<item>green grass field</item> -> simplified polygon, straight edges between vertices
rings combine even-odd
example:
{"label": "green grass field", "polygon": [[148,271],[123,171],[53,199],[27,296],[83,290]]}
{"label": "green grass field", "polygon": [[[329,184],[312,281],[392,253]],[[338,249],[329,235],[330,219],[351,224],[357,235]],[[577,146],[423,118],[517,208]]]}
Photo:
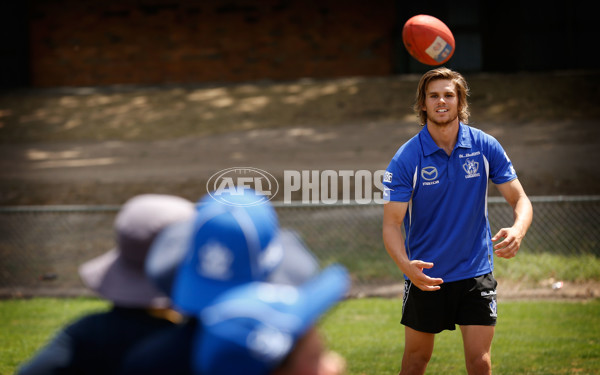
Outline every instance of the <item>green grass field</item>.
{"label": "green grass field", "polygon": [[[515,302],[499,302],[499,318],[492,350],[493,374],[600,374],[600,300],[585,302],[551,302],[547,301]],[[323,320],[321,325],[326,335],[330,347],[344,355],[348,361],[350,375],[396,374],[399,370],[403,347],[403,329],[399,322],[402,302],[398,299],[357,299],[347,301],[339,306]],[[445,331],[437,336],[433,357],[428,368],[427,374],[465,374],[460,331]]]}
{"label": "green grass field", "polygon": [[[538,301],[519,302],[503,301],[499,302],[499,320],[492,349],[494,374],[600,374],[600,300],[574,302]],[[348,375],[360,375],[394,374],[398,372],[403,348],[403,329],[399,322],[402,301],[394,299],[364,298],[345,301],[325,316],[320,326],[330,348],[342,354],[348,360]],[[18,365],[29,357],[41,346],[63,325],[86,313],[107,309],[106,301],[90,298],[61,299],[51,298],[0,300],[0,375],[12,374]],[[441,333],[437,337],[434,353],[427,374],[464,374],[462,345],[459,331]]]}

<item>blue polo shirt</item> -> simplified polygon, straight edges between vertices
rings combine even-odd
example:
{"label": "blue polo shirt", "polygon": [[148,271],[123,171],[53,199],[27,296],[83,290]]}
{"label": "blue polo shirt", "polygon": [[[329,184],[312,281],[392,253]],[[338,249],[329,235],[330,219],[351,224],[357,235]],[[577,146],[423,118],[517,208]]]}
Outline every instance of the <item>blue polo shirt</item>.
{"label": "blue polo shirt", "polygon": [[475,277],[493,271],[493,248],[487,210],[488,180],[496,184],[501,184],[518,178],[511,162],[498,141],[484,132],[460,123],[457,142],[450,156],[434,142],[426,126],[398,150],[383,176],[384,198],[389,201],[410,202],[404,221],[406,251],[409,259],[433,262],[434,268],[423,270],[428,276],[444,278],[445,283]]}

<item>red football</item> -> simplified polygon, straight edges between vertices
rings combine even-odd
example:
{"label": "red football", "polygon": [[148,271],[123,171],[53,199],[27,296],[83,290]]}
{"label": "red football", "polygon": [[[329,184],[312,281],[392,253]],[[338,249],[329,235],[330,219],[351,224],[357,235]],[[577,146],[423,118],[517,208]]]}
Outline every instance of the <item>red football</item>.
{"label": "red football", "polygon": [[441,21],[433,16],[425,15],[416,15],[408,20],[403,27],[402,37],[405,46],[411,55],[421,63],[429,65],[441,65],[450,59],[454,52],[455,46],[455,42],[454,37],[450,29]]}

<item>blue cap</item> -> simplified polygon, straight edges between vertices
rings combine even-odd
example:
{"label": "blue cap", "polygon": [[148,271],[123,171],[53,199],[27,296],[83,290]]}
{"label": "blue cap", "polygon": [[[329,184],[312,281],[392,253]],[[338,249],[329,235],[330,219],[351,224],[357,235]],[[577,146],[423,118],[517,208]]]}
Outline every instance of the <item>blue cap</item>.
{"label": "blue cap", "polygon": [[242,194],[231,194],[227,200],[228,204],[213,199],[209,196],[203,199],[193,222],[193,231],[188,243],[188,249],[175,277],[172,292],[172,299],[175,307],[186,313],[198,312],[220,294],[231,287],[247,282],[264,280],[280,262],[282,257],[282,249],[273,241],[278,231],[278,223],[275,211],[268,202],[260,205],[248,205],[249,202],[256,202],[257,198],[256,192],[248,189]]}
{"label": "blue cap", "polygon": [[[195,218],[175,223],[164,229],[153,242],[145,264],[145,272],[158,289],[168,296],[172,296],[174,282],[179,266],[183,261],[189,248],[194,229]],[[266,279],[270,282],[293,285],[300,285],[316,275],[319,271],[319,262],[300,237],[297,232],[286,228],[281,228],[273,240],[272,246],[280,246],[283,252],[281,261]]]}
{"label": "blue cap", "polygon": [[215,299],[213,303],[202,311],[199,317],[204,326],[199,326],[195,337],[192,362],[195,372],[216,375],[224,375],[242,373],[248,375],[268,375],[283,361],[294,348],[297,341],[313,327],[321,316],[344,297],[350,286],[350,279],[345,268],[339,265],[334,265],[327,268],[319,275],[299,287],[287,285],[259,282],[248,283],[232,289]]}

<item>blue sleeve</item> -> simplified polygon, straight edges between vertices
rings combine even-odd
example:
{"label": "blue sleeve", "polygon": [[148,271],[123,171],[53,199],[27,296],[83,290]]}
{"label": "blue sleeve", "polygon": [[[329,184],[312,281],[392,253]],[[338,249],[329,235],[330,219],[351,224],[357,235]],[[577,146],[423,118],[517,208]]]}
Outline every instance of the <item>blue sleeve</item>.
{"label": "blue sleeve", "polygon": [[500,143],[491,135],[486,135],[486,156],[489,162],[489,177],[494,184],[501,184],[516,179],[517,175],[511,161]]}
{"label": "blue sleeve", "polygon": [[61,331],[29,361],[18,370],[17,375],[37,375],[68,374],[65,370],[69,368],[73,357],[73,345],[71,337],[65,331]]}
{"label": "blue sleeve", "polygon": [[413,190],[415,175],[418,164],[418,156],[416,159],[406,143],[398,151],[389,164],[383,176],[384,194],[384,200],[388,201],[407,202],[411,200]]}

